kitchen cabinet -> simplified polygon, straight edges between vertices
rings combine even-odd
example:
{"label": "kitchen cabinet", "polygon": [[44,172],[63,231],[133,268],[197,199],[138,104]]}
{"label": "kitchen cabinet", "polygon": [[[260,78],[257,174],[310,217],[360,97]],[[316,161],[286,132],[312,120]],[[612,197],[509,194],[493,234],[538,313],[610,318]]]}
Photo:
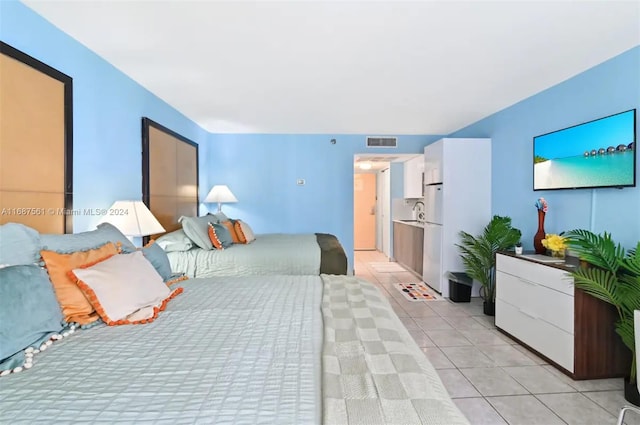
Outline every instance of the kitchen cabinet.
{"label": "kitchen cabinet", "polygon": [[614,329],[616,315],[613,307],[575,288],[573,280],[567,269],[514,256],[498,253],[496,257],[496,307],[495,322],[498,329],[528,346],[574,379],[594,379],[624,376],[630,366],[630,351],[624,347]]}
{"label": "kitchen cabinet", "polygon": [[404,162],[404,198],[423,198],[423,181],[424,157],[421,155]]}
{"label": "kitchen cabinet", "polygon": [[427,145],[424,149],[424,184],[436,184],[444,182],[443,181],[444,141],[440,141]]}
{"label": "kitchen cabinet", "polygon": [[420,276],[422,276],[423,270],[423,251],[424,229],[416,224],[411,224],[394,221],[393,226],[394,231],[393,240],[393,254],[396,262]]}

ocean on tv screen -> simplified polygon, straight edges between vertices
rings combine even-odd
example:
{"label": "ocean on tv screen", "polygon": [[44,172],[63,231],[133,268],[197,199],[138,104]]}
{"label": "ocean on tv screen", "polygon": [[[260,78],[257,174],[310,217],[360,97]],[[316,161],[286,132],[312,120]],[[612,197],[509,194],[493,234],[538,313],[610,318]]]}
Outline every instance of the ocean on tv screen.
{"label": "ocean on tv screen", "polygon": [[535,163],[534,168],[534,189],[550,189],[607,186],[626,186],[634,184],[634,160],[635,150],[629,148],[623,152],[619,152],[606,154],[584,155],[552,159]]}

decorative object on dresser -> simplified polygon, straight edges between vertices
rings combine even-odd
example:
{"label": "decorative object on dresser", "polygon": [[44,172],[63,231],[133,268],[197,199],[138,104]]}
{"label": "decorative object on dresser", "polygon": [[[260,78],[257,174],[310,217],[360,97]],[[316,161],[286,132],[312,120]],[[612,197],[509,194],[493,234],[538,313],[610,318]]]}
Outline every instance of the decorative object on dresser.
{"label": "decorative object on dresser", "polygon": [[561,235],[553,234],[547,234],[542,241],[543,246],[550,251],[553,257],[560,258],[565,258],[565,252],[567,247],[565,238]]}
{"label": "decorative object on dresser", "polygon": [[640,396],[636,385],[637,373],[637,366],[635,362],[636,349],[634,335],[634,309],[640,309],[640,242],[632,249],[627,252],[619,243],[615,244],[610,234],[606,233],[599,235],[589,231],[580,229],[567,232],[568,245],[580,256],[582,265],[572,273],[576,286],[592,296],[614,306],[617,316],[614,326],[617,333],[626,347],[631,351],[632,357],[631,367],[625,378],[625,398],[635,404],[640,405]]}
{"label": "decorative object on dresser", "polygon": [[533,240],[535,252],[538,254],[543,254],[547,251],[542,242],[546,235],[544,227],[545,216],[548,209],[547,201],[542,197],[538,199],[535,205],[537,209],[538,215],[538,228]]}
{"label": "decorative object on dresser", "polygon": [[481,285],[480,294],[484,301],[484,313],[491,316],[495,314],[496,285],[495,278],[496,252],[513,248],[521,237],[521,230],[512,227],[510,217],[495,215],[480,235],[474,236],[464,231],[460,231],[461,243],[455,245],[460,249],[462,259],[467,275],[478,281]]}
{"label": "decorative object on dresser", "polygon": [[518,242],[515,246],[515,254],[518,255],[522,255],[523,253],[523,247],[521,242]]}
{"label": "decorative object on dresser", "polygon": [[605,302],[593,297],[581,289],[575,288],[572,276],[572,269],[561,264],[539,262],[526,255],[516,256],[510,252],[501,252],[496,255],[496,327],[502,332],[517,340],[534,351],[573,379],[592,379],[621,377],[628,373],[630,355],[615,332],[613,325],[616,319],[615,309]]}

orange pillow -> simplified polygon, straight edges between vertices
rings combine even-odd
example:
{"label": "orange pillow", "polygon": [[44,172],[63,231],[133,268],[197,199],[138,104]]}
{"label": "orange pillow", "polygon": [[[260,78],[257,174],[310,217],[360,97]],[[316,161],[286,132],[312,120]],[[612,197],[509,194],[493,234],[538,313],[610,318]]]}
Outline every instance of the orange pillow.
{"label": "orange pillow", "polygon": [[220,224],[224,225],[228,230],[231,236],[233,244],[234,243],[243,243],[237,233],[234,225],[231,221],[227,220],[225,221],[221,221]]}
{"label": "orange pillow", "polygon": [[245,244],[247,243],[247,239],[242,229],[242,226],[240,220],[236,220],[233,224],[234,229],[239,241],[238,242],[238,243]]}
{"label": "orange pillow", "polygon": [[100,247],[92,250],[80,251],[68,254],[62,254],[51,251],[42,250],[41,254],[44,261],[57,298],[62,310],[66,322],[76,322],[80,324],[86,324],[94,322],[99,318],[93,307],[80,289],[71,279],[68,274],[72,269],[77,268],[88,263],[94,263],[110,256],[118,254],[118,250],[114,244],[110,242]]}

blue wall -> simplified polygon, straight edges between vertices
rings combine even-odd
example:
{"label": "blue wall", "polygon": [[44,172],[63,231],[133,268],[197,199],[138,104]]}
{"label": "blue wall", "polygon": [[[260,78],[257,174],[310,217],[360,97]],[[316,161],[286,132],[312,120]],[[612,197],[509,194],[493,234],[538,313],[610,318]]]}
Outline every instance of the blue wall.
{"label": "blue wall", "polygon": [[[73,163],[74,209],[97,208],[107,208],[117,199],[141,199],[141,117],[146,116],[198,143],[201,157],[206,157],[206,147],[202,145],[208,138],[207,132],[94,53],[52,25],[20,2],[3,0],[0,4],[0,40],[53,67],[73,78],[74,142]],[[100,217],[76,215],[73,220],[75,232],[92,229]],[[208,191],[208,184],[201,171],[200,190]]]}
{"label": "blue wall", "polygon": [[[258,233],[273,233],[322,232],[335,234],[342,243],[353,267],[353,195],[354,155],[359,153],[376,154],[421,153],[427,144],[437,140],[440,136],[399,136],[397,148],[365,148],[366,135],[284,135],[262,134],[211,134],[207,162],[209,168],[208,181],[210,186],[217,184],[227,184],[238,199],[238,203],[224,205],[223,210],[227,215],[245,220]],[[306,183],[303,187],[296,184],[297,179],[304,179]],[[336,145],[330,143],[330,139],[336,139]],[[216,209],[215,205],[210,205],[209,209]]]}
{"label": "blue wall", "polygon": [[[450,137],[492,137],[492,176],[493,181],[492,209],[494,214],[511,216],[514,225],[522,230],[525,249],[531,249],[533,237],[537,228],[537,214],[534,204],[539,196],[548,200],[549,208],[546,218],[545,229],[547,233],[556,233],[578,228],[586,229],[599,233],[606,231],[612,233],[613,238],[628,248],[634,247],[640,239],[640,181],[637,187],[620,189],[592,189],[545,191],[533,191],[532,146],[532,137],[634,108],[640,109],[640,47],[636,47],[612,59],[478,122],[453,133]],[[640,179],[640,158],[637,163],[636,177]]]}

